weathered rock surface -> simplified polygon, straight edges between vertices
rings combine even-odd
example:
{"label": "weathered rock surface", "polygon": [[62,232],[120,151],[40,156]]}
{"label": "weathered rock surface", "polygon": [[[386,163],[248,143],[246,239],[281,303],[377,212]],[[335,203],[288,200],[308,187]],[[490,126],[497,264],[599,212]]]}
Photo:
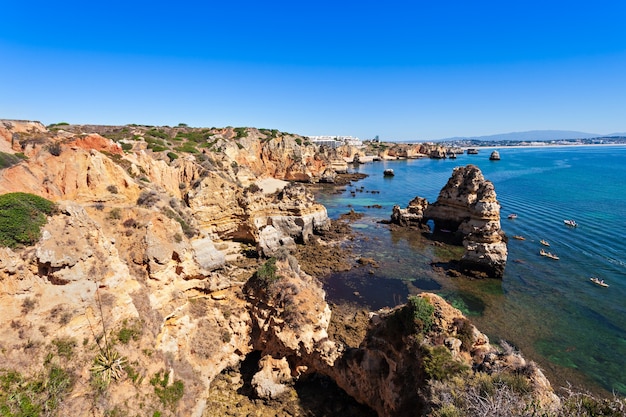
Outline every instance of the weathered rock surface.
{"label": "weathered rock surface", "polygon": [[447,183],[441,190],[435,203],[429,205],[425,199],[418,197],[411,201],[406,210],[395,205],[391,219],[393,223],[404,225],[415,224],[424,226],[429,219],[434,222],[435,233],[443,231],[465,247],[465,252],[461,260],[461,267],[464,271],[473,275],[499,278],[503,276],[508,254],[506,237],[500,226],[500,207],[493,184],[484,178],[479,168],[473,165],[455,168]]}
{"label": "weathered rock surface", "polygon": [[408,226],[413,225],[421,227],[425,227],[424,213],[428,206],[428,201],[424,198],[418,196],[409,202],[407,208],[403,209],[398,205],[394,205],[392,211],[391,222],[403,226]]}
{"label": "weathered rock surface", "polygon": [[503,276],[508,254],[505,235],[500,226],[500,205],[497,199],[493,184],[484,178],[479,168],[473,165],[455,168],[448,182],[442,189],[436,202],[428,207],[424,216],[434,221],[436,230],[444,228],[449,230],[453,233],[458,232],[462,233],[465,252],[461,260],[461,267],[466,271],[484,273],[491,277],[501,278]]}
{"label": "weathered rock surface", "polygon": [[[23,191],[46,197],[58,203],[58,213],[49,217],[37,244],[24,248],[0,248],[0,350],[3,354],[3,369],[16,369],[26,376],[37,376],[50,364],[70,371],[73,383],[59,406],[58,415],[110,415],[114,412],[130,415],[207,415],[207,397],[212,383],[223,370],[241,363],[251,351],[261,352],[260,368],[250,383],[261,398],[275,399],[302,374],[325,374],[360,402],[385,416],[423,409],[423,350],[410,335],[396,331],[392,321],[397,309],[374,313],[361,346],[347,346],[328,337],[331,312],[320,283],[302,271],[288,252],[296,242],[305,243],[331,226],[324,207],[316,203],[308,192],[294,183],[270,193],[260,191],[256,181],[270,177],[315,181],[335,163],[337,152],[298,144],[300,137],[261,130],[162,128],[128,126],[112,131],[106,127],[72,126],[49,131],[37,122],[0,123],[0,151],[10,153],[23,152],[28,159],[0,171],[0,192]],[[487,373],[523,364],[522,360],[499,354],[474,327],[471,348],[458,346],[460,313],[435,295],[424,295],[435,307],[434,333],[427,335],[428,343],[444,341],[457,360],[482,366]],[[104,343],[127,361],[121,377],[99,391],[94,386],[93,362]],[[479,235],[487,244],[495,231],[486,225],[495,224],[495,194],[473,183],[478,190],[470,220],[485,233]],[[181,140],[179,134],[202,134],[205,147],[173,156],[152,146],[162,135]],[[256,272],[264,261],[240,255],[256,247],[266,256],[277,255],[275,269],[267,267],[264,275]],[[157,395],[158,389],[180,387],[185,386],[177,402],[166,403]],[[428,211],[425,202],[417,198],[406,222],[416,221]],[[542,375],[534,374],[547,399],[552,389]],[[69,356],[59,355],[61,342],[72,348]]]}
{"label": "weathered rock surface", "polygon": [[[246,292],[250,298],[252,307],[251,316],[259,333],[254,346],[265,357],[288,358],[293,376],[303,371],[321,373],[329,376],[352,397],[374,409],[381,416],[419,415],[427,409],[425,398],[418,393],[426,383],[423,366],[429,351],[425,346],[436,346],[447,340],[446,346],[455,360],[470,367],[481,366],[486,371],[525,369],[530,375],[535,393],[546,404],[558,404],[558,400],[549,387],[549,383],[537,367],[526,368],[527,363],[518,354],[501,352],[489,343],[489,339],[468,322],[460,311],[452,307],[437,295],[425,293],[420,295],[434,307],[432,327],[421,344],[403,323],[401,317],[407,306],[382,310],[373,314],[364,338],[359,347],[349,348],[341,343],[328,339],[327,330],[330,313],[324,300],[324,293],[309,277],[292,269],[289,261],[276,262],[276,275],[282,278],[267,286],[256,280],[249,281]],[[277,366],[273,371],[276,376],[270,377],[267,371],[262,371],[268,390],[273,387],[279,390],[286,372]],[[462,334],[471,335],[471,344],[462,348]]]}

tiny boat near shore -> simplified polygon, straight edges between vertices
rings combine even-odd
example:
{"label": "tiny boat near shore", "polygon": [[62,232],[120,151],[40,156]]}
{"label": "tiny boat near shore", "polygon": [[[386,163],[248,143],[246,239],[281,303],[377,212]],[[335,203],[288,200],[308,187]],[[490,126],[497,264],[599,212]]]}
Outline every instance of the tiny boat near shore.
{"label": "tiny boat near shore", "polygon": [[519,240],[525,240],[525,237],[519,235],[515,235],[511,237],[514,239]]}
{"label": "tiny boat near shore", "polygon": [[608,287],[610,286],[603,281],[605,280],[599,279],[596,277],[591,277],[590,280],[593,283],[599,286],[604,287]]}
{"label": "tiny boat near shore", "polygon": [[385,169],[383,173],[384,176],[387,177],[393,177],[395,174],[393,169]]}
{"label": "tiny boat near shore", "polygon": [[547,257],[551,259],[558,260],[560,259],[557,255],[553,254],[550,252],[544,251],[546,250],[541,249],[540,251],[540,255],[543,256]]}
{"label": "tiny boat near shore", "polygon": [[567,220],[563,220],[565,225],[572,227],[577,227],[578,225],[575,220],[569,219],[565,219]]}
{"label": "tiny boat near shore", "polygon": [[519,216],[515,213],[512,213],[508,215],[508,219],[515,219]]}
{"label": "tiny boat near shore", "polygon": [[549,247],[550,246],[549,242],[546,242],[548,241],[542,239],[541,241],[540,239],[540,243],[545,246]]}

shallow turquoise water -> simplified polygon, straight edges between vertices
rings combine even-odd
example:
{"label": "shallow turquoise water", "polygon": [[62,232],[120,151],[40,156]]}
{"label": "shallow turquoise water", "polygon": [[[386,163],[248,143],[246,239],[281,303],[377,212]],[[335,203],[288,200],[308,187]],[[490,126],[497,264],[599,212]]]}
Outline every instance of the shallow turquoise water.
{"label": "shallow turquoise water", "polygon": [[[364,272],[360,270],[333,275],[327,282],[328,298],[357,302],[375,308],[402,302],[410,292],[435,291],[468,314],[476,324],[494,340],[505,339],[519,347],[525,355],[537,361],[559,387],[571,382],[626,394],[626,235],[626,146],[499,149],[501,161],[488,161],[490,150],[482,149],[478,155],[461,155],[455,160],[409,160],[376,162],[359,166],[356,170],[368,174],[368,178],[348,186],[342,195],[321,191],[315,197],[326,206],[333,219],[351,208],[366,215],[356,226],[366,239],[357,243],[357,249],[379,261],[381,268]],[[418,194],[433,203],[455,166],[477,164],[487,179],[493,182],[501,205],[502,227],[508,236],[523,235],[526,241],[509,240],[509,259],[503,280],[467,281],[442,277],[434,273],[430,264],[437,250],[404,231],[391,232],[377,221],[389,218],[394,203],[404,207]],[[550,241],[550,251],[560,256],[559,262],[539,256],[540,238]],[[610,288],[600,288],[589,281],[590,276],[597,276],[609,283]],[[575,219],[580,227],[572,229],[564,225],[563,219]],[[385,168],[395,169],[395,177],[382,177]],[[515,221],[505,218],[511,213],[519,214]],[[383,208],[366,208],[376,203]]]}

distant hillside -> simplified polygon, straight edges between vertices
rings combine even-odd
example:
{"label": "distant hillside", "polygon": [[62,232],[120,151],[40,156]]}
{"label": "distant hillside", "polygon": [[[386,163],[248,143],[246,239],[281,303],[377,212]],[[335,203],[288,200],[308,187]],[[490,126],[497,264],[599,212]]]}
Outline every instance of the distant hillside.
{"label": "distant hillside", "polygon": [[620,136],[623,134],[617,134],[605,135],[594,133],[590,133],[574,131],[552,130],[533,130],[533,131],[505,133],[485,136],[469,137],[457,137],[440,139],[436,141],[453,141],[468,140],[491,141],[544,141],[553,140],[576,139],[580,139],[593,138],[605,136]]}

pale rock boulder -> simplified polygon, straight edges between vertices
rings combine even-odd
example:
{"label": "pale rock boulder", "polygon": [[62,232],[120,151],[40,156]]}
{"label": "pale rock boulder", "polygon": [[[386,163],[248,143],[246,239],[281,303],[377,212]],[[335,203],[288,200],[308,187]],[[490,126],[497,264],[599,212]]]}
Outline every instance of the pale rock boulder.
{"label": "pale rock boulder", "polygon": [[268,225],[260,228],[259,238],[259,242],[257,246],[257,250],[264,255],[268,257],[274,256],[283,248],[289,251],[293,251],[296,247],[296,244],[293,238],[280,233],[273,225]]}
{"label": "pale rock boulder", "polygon": [[285,383],[292,380],[290,367],[286,358],[275,359],[268,355],[262,358],[259,362],[259,366],[260,370],[253,376],[251,384],[259,398],[266,399],[275,399],[286,392],[288,387]]}
{"label": "pale rock boulder", "polygon": [[191,244],[194,251],[194,258],[201,268],[207,271],[211,271],[223,267],[226,261],[225,256],[222,252],[218,251],[213,242],[209,237],[204,237],[202,238],[192,240]]}

